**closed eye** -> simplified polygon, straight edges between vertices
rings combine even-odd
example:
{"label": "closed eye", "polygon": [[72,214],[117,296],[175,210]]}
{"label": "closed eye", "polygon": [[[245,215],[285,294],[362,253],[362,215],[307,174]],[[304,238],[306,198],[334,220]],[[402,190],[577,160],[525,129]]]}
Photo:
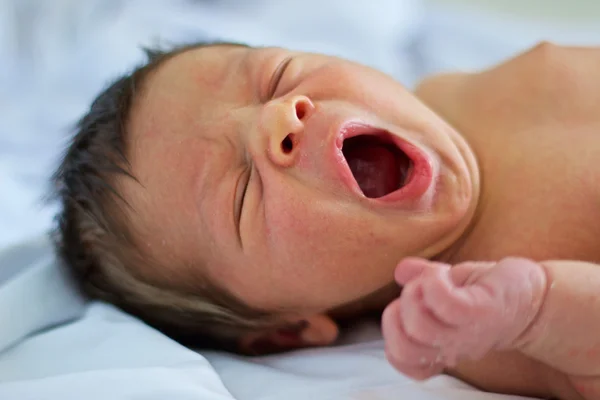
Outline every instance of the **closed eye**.
{"label": "closed eye", "polygon": [[251,173],[251,167],[244,169],[240,175],[237,180],[235,191],[234,212],[234,217],[237,234],[241,244],[241,239],[240,224],[244,203],[245,198],[249,184]]}
{"label": "closed eye", "polygon": [[274,95],[286,69],[289,65],[293,58],[292,57],[288,57],[279,64],[274,73],[272,77],[269,85],[268,98],[271,99]]}

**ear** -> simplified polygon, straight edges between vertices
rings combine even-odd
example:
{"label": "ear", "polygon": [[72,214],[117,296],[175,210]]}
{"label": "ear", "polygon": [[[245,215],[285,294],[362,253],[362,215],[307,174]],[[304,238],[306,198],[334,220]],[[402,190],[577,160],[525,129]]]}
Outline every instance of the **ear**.
{"label": "ear", "polygon": [[251,333],[246,335],[240,339],[239,344],[240,351],[246,354],[255,355],[262,355],[292,350],[301,348],[310,347],[326,346],[332,344],[338,338],[339,330],[337,323],[333,319],[326,315],[315,315],[310,317],[288,320],[279,327]]}

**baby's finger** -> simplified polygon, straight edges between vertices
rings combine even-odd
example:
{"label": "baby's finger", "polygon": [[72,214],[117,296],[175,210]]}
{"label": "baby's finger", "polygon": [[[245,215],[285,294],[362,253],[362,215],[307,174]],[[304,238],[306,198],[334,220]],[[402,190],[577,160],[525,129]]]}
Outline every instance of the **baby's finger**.
{"label": "baby's finger", "polygon": [[423,259],[413,257],[409,257],[402,260],[397,266],[395,270],[395,279],[400,285],[404,285],[418,277],[424,272],[434,268],[440,268],[449,269],[451,266],[441,263],[433,262]]}
{"label": "baby's finger", "polygon": [[[404,329],[407,335],[415,341],[430,346],[439,346],[443,343],[444,339],[454,334],[456,329],[438,318],[428,307],[423,300],[423,290],[420,279],[419,281],[411,283],[405,287],[399,301],[398,306]],[[422,280],[427,281],[426,277]]]}
{"label": "baby's finger", "polygon": [[387,360],[397,371],[406,376],[412,379],[419,381],[423,381],[438,375],[442,373],[444,369],[444,366],[440,364],[434,364],[422,367],[417,367],[410,365],[406,365],[396,362],[387,352],[386,354]]}
{"label": "baby's finger", "polygon": [[417,380],[426,379],[441,372],[444,366],[437,362],[439,359],[439,349],[423,345],[412,340],[404,331],[398,309],[392,305],[385,309],[382,319],[382,330],[385,341],[385,352],[388,360],[397,370],[410,377]]}
{"label": "baby's finger", "polygon": [[445,271],[439,270],[430,276],[421,283],[423,301],[426,306],[435,317],[448,326],[455,327],[462,326],[472,320],[472,313],[474,305],[473,300],[468,293],[465,293],[465,289],[455,285],[450,275],[450,271]]}

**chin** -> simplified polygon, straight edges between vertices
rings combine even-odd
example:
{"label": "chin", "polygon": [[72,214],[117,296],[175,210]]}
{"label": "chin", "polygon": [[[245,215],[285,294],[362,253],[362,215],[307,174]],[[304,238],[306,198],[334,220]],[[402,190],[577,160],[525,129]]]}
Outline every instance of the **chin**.
{"label": "chin", "polygon": [[361,297],[357,300],[353,300],[341,306],[332,309],[328,314],[333,318],[337,320],[353,320],[367,315],[380,314],[390,302],[396,299],[401,294],[401,288],[392,280],[383,284],[376,290],[368,294]]}

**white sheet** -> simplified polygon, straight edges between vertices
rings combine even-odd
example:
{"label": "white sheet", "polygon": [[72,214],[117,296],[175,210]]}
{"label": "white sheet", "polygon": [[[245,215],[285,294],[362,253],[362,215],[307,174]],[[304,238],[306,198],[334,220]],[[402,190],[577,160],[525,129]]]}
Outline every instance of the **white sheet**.
{"label": "white sheet", "polygon": [[439,377],[424,384],[415,383],[395,372],[385,360],[382,341],[376,323],[366,323],[359,326],[336,348],[306,350],[283,355],[259,358],[247,358],[216,352],[198,353],[183,347],[111,306],[95,302],[87,304],[75,292],[68,279],[54,259],[48,240],[41,239],[4,251],[0,256],[0,270],[4,271],[0,285],[0,399],[13,400],[74,399],[144,399],[261,400],[390,399],[405,398],[425,400],[496,400],[516,398],[482,393],[450,377]]}
{"label": "white sheet", "polygon": [[[243,1],[123,0],[0,0],[0,147],[0,247],[23,240],[48,229],[54,209],[38,207],[48,174],[65,142],[66,128],[80,115],[107,79],[141,59],[137,44],[150,42],[156,36],[176,41],[198,37],[220,37],[247,41],[256,44],[280,44],[307,50],[331,52],[372,65],[394,74],[409,85],[425,72],[456,68],[468,69],[484,67],[525,48],[541,37],[576,43],[600,43],[598,30],[559,31],[525,24],[509,25],[501,20],[440,9],[425,12],[418,0],[373,0],[366,2],[307,0],[295,3],[264,0]],[[399,399],[501,399],[509,397],[482,393],[446,376],[419,385],[397,374],[385,361],[382,343],[376,327],[365,325],[339,347],[298,352],[279,356],[249,359],[211,352],[202,355],[182,347],[162,335],[112,307],[97,303],[85,304],[55,262],[46,239],[40,238],[0,252],[0,399],[209,399]]]}
{"label": "white sheet", "polygon": [[35,399],[115,399],[194,399],[223,400],[232,398],[221,382],[217,374],[204,357],[177,344],[131,317],[108,305],[97,303],[88,304],[76,293],[67,277],[56,263],[48,241],[41,239],[4,251],[0,256],[0,269],[3,273],[0,284],[0,399],[7,400]]}
{"label": "white sheet", "polygon": [[527,399],[522,397],[483,393],[449,376],[440,376],[423,383],[417,383],[397,373],[385,360],[383,343],[377,324],[365,322],[356,326],[350,336],[346,338],[341,345],[332,348],[303,350],[296,353],[253,359],[231,357],[218,353],[204,353],[232,394],[239,400],[311,399],[344,400],[395,400],[399,399],[424,400],[508,400]]}

